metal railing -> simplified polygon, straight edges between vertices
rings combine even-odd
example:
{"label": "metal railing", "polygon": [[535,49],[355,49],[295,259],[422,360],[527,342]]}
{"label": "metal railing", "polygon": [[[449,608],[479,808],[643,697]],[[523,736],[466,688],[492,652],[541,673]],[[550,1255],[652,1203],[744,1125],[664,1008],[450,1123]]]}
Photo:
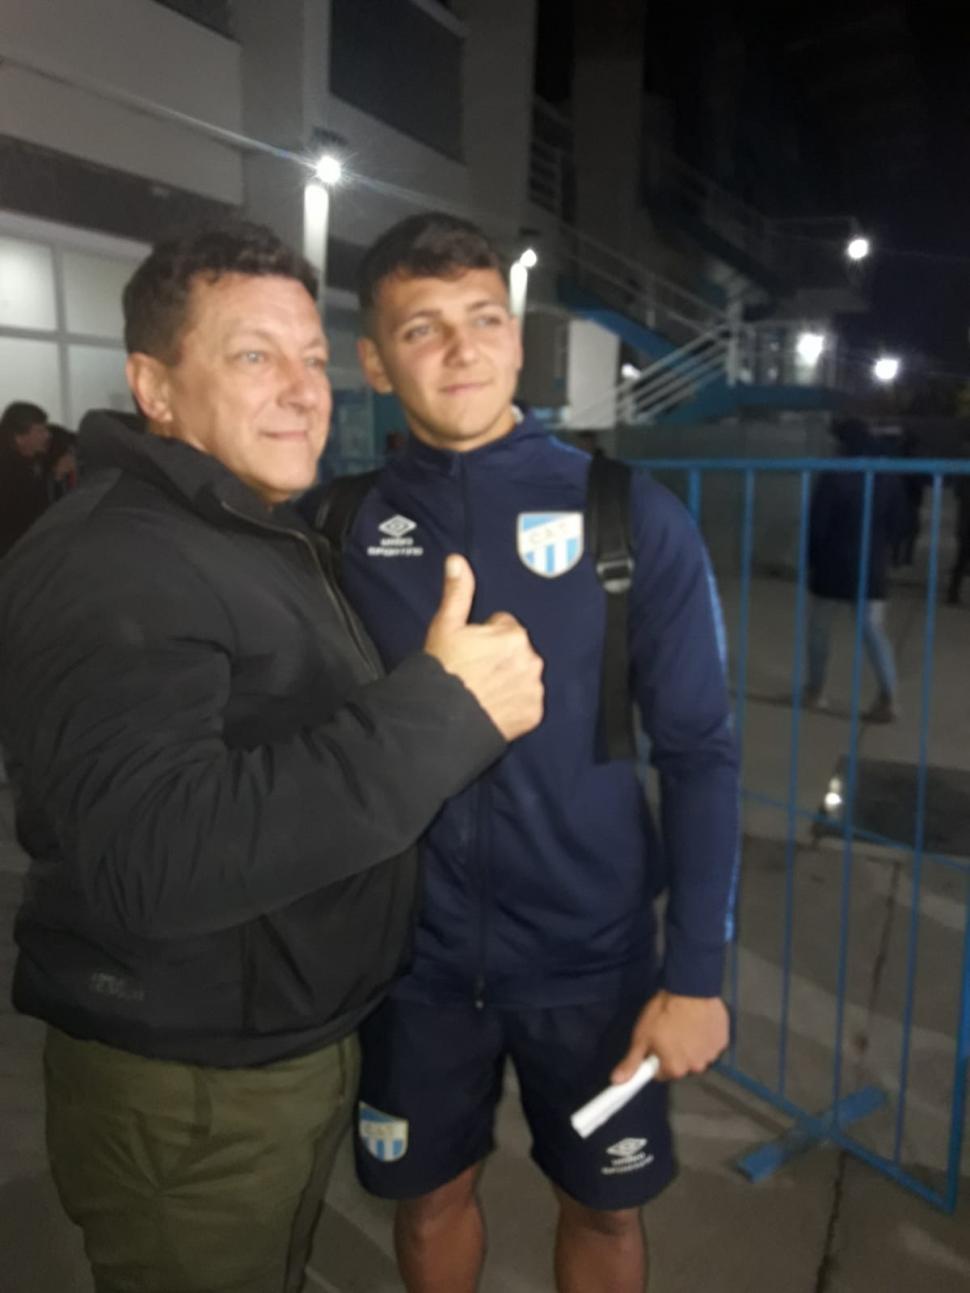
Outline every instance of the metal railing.
{"label": "metal railing", "polygon": [[661,190],[675,199],[679,206],[699,219],[729,242],[743,251],[759,263],[775,269],[783,263],[784,239],[775,222],[669,150],[662,150],[658,156],[658,179]]}
{"label": "metal railing", "polygon": [[570,221],[573,215],[574,197],[574,149],[572,125],[569,119],[538,96],[533,99],[528,186],[530,200],[542,209],[554,215],[558,221]]}
{"label": "metal railing", "polygon": [[622,254],[601,240],[561,222],[557,229],[556,251],[564,273],[579,286],[593,292],[606,303],[676,342],[688,340],[726,321],[727,312],[684,286],[651,269],[643,262]]}
{"label": "metal railing", "polygon": [[719,379],[729,380],[733,330],[729,324],[720,323],[706,332],[698,334],[691,342],[656,361],[634,378],[621,381],[616,387],[597,400],[569,412],[569,424],[574,426],[601,425],[610,421],[627,426],[647,425],[684,402],[695,397],[704,389]]}
{"label": "metal railing", "polygon": [[[781,458],[636,459],[682,496],[714,556],[727,611],[730,678],[743,773],[744,839],[731,913],[724,993],[732,1018],[729,1048],[717,1071],[791,1121],[789,1132],[744,1154],[735,1164],[752,1182],[764,1179],[815,1145],[830,1142],[924,1201],[946,1212],[955,1210],[963,1171],[970,1041],[970,833],[955,850],[936,843],[932,825],[934,760],[941,758],[937,730],[956,705],[968,706],[962,675],[969,610],[938,610],[944,564],[946,481],[970,475],[970,460]],[[917,578],[904,585],[906,625],[917,667],[899,669],[913,707],[908,743],[912,764],[899,764],[908,741],[894,733],[895,764],[911,771],[912,831],[897,831],[866,809],[861,791],[867,771],[863,740],[874,730],[862,708],[865,615],[880,479],[916,476],[925,480],[930,501]],[[809,631],[815,607],[809,591],[812,483],[825,472],[859,479],[857,547],[849,643],[848,699],[841,708],[807,713],[803,704]],[[760,572],[776,565],[777,517],[783,518],[795,556],[791,578],[764,580]],[[885,899],[881,931],[859,930],[872,913],[861,877]],[[789,678],[784,691],[764,693],[765,668]],[[970,747],[962,740],[962,773],[970,787]],[[937,682],[943,664],[953,671],[948,691]],[[830,730],[821,761],[817,750],[823,723]],[[770,525],[759,526],[759,509],[776,513]]]}
{"label": "metal railing", "polygon": [[529,199],[542,209],[553,214],[559,220],[567,220],[566,187],[567,156],[564,150],[548,143],[532,133],[528,182]]}
{"label": "metal railing", "polygon": [[[951,735],[948,755],[940,754],[954,705],[966,705],[960,663],[965,657],[966,611],[939,612],[946,479],[970,475],[967,460],[669,459],[640,462],[680,489],[716,557],[736,549],[738,576],[723,582],[733,601],[732,667],[746,815],[760,814],[761,830],[748,829],[736,895],[726,991],[733,1022],[730,1049],[719,1071],[794,1121],[789,1134],[744,1156],[738,1165],[753,1181],[764,1177],[816,1142],[831,1141],[917,1196],[947,1212],[955,1208],[961,1175],[970,1039],[970,835],[944,847],[931,832],[931,810],[939,795],[938,758],[962,760],[961,769],[945,770],[970,788],[967,742]],[[889,768],[905,778],[912,809],[904,830],[886,821],[893,803],[867,808],[860,789],[874,762],[863,759],[863,738],[873,732],[861,704],[871,567],[886,489],[915,474],[929,490],[928,533],[917,576],[903,591],[914,666],[904,677],[914,720],[906,734],[893,732]],[[819,608],[808,592],[812,543],[812,480],[821,473],[849,473],[858,481],[849,698],[844,709],[808,715],[803,708],[808,636]],[[772,505],[791,527],[796,557],[794,584],[757,585],[756,512],[759,505]],[[790,676],[783,694],[759,695],[750,677],[759,652],[758,669]],[[880,905],[881,932],[859,930],[872,911],[859,895],[860,878],[890,901]],[[937,685],[942,660],[952,671],[947,692]],[[750,872],[759,850],[768,850],[769,866]],[[756,612],[771,624],[771,635],[751,625]],[[731,489],[732,506],[724,511],[723,487]]]}
{"label": "metal railing", "polygon": [[818,386],[835,389],[839,382],[839,351],[835,338],[828,334],[825,339],[825,348],[815,362],[806,362],[798,355],[798,339],[801,334],[817,330],[808,321],[771,319],[754,324],[742,324],[737,329],[738,363],[737,378],[744,383],[765,386]]}

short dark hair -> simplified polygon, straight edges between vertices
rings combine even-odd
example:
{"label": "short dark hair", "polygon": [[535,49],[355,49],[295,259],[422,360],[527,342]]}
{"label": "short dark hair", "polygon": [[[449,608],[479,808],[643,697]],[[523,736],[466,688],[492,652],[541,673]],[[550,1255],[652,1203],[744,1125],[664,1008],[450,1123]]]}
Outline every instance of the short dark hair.
{"label": "short dark hair", "polygon": [[287,246],[266,226],[234,220],[196,227],[157,244],[126,284],[123,294],[124,331],[127,353],[142,352],[171,363],[177,361],[180,338],[187,322],[188,306],[193,281],[199,276],[211,284],[230,273],[254,276],[279,276],[299,281],[315,299],[318,288],[317,276],[307,261]]}
{"label": "short dark hair", "polygon": [[358,298],[363,319],[368,322],[374,308],[380,284],[391,276],[453,278],[473,269],[493,269],[504,276],[505,267],[502,257],[481,229],[470,221],[441,212],[427,212],[405,218],[386,231],[364,254],[358,270]]}
{"label": "short dark hair", "polygon": [[7,405],[0,419],[0,445],[4,448],[12,448],[15,439],[29,431],[31,427],[39,423],[47,425],[48,416],[45,410],[36,404],[25,401],[14,401]]}

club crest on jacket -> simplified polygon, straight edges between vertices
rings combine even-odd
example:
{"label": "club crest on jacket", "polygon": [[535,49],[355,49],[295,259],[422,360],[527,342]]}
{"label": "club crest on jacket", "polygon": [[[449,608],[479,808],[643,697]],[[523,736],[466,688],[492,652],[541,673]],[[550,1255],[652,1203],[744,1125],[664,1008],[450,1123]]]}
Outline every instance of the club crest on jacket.
{"label": "club crest on jacket", "polygon": [[560,577],[576,566],[584,552],[584,518],[581,512],[520,513],[517,520],[517,552],[523,563],[535,574],[548,578]]}

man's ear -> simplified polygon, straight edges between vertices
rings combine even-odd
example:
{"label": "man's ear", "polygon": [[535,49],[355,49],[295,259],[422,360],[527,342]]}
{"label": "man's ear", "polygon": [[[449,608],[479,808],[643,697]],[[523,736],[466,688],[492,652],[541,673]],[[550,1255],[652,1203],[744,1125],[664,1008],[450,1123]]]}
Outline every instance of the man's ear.
{"label": "man's ear", "polygon": [[168,368],[159,360],[146,354],[136,352],[128,356],[126,363],[126,375],[129,386],[141,410],[148,422],[163,428],[172,424],[171,394]]}
{"label": "man's ear", "polygon": [[365,336],[358,338],[357,349],[358,359],[365,378],[368,383],[378,394],[392,394],[393,387],[385,368],[376,344],[371,338]]}

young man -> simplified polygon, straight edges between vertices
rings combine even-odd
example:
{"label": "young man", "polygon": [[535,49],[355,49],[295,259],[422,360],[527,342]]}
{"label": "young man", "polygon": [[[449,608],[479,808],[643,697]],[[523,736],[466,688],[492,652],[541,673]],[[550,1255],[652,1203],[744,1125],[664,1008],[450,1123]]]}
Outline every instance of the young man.
{"label": "young man", "polygon": [[356,1087],[356,1029],[400,967],[411,933],[416,864],[411,845],[449,795],[463,788],[541,717],[540,663],[511,616],[468,627],[474,578],[460,559],[426,635],[388,676],[332,580],[328,553],[285,503],[311,483],[327,433],[331,401],[313,272],[266,229],[241,224],[195,232],[155,248],[124,292],[129,382],[149,426],[143,435],[104,415],[88,416],[80,434],[86,480],[25,537],[0,573],[0,732],[18,783],[18,833],[33,860],[17,928],[16,1007],[49,1023],[45,1061],[48,1143],[55,1180],[67,1213],[82,1227],[98,1293],[292,1293],[301,1288],[313,1230]]}
{"label": "young man", "polygon": [[[659,1055],[664,1080],[704,1071],[727,1043],[728,1023],[720,992],[727,909],[737,848],[737,771],[712,579],[700,536],[681,504],[644,474],[636,474],[631,497],[635,570],[630,607],[631,682],[661,779],[663,844],[656,837],[633,762],[597,760],[598,699],[606,600],[583,540],[588,456],[562,447],[512,404],[523,353],[499,258],[478,229],[450,216],[430,214],[406,219],[373,245],[360,269],[361,363],[373,389],[398,395],[410,428],[409,444],[362,503],[342,557],[344,587],[390,665],[413,649],[435,600],[435,571],[444,552],[460,550],[476,567],[475,619],[507,605],[528,628],[547,665],[544,723],[439,814],[425,840],[425,892],[412,968],[362,1030],[365,1052],[356,1146],[360,1175],[367,1189],[399,1201],[395,1236],[400,1267],[410,1293],[473,1293],[484,1257],[484,1230],[474,1191],[491,1146],[505,1059],[515,1064],[537,1163],[553,1184],[561,1208],[554,1263],[561,1293],[640,1293],[647,1275],[639,1208],[667,1185],[674,1173],[665,1085],[655,1082],[586,1142],[571,1129],[569,1115],[608,1082],[626,1079],[648,1053]],[[663,964],[657,960],[651,902],[662,884],[663,854],[670,877]]]}

